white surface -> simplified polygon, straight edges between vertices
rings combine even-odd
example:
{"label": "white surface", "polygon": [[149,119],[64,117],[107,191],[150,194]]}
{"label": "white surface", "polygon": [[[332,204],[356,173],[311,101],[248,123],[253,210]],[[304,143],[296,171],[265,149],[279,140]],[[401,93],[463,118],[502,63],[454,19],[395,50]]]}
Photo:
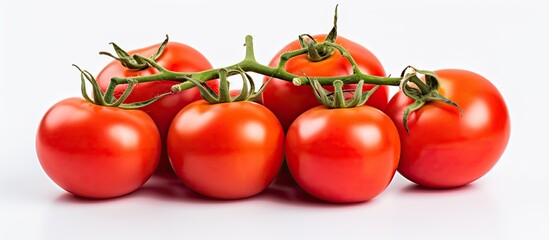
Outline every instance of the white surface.
{"label": "white surface", "polygon": [[332,205],[315,201],[290,184],[276,183],[264,193],[253,198],[237,201],[215,201],[196,196],[181,186],[178,180],[156,177],[138,191],[125,197],[104,201],[87,201],[73,198],[55,185],[41,170],[34,150],[34,137],[40,118],[50,106],[64,98],[79,95],[79,74],[70,64],[76,63],[96,74],[110,60],[96,52],[111,49],[107,42],[114,41],[127,49],[142,47],[161,41],[167,32],[172,40],[186,43],[200,50],[218,67],[238,62],[244,55],[243,41],[246,34],[254,35],[257,59],[265,64],[284,45],[301,33],[320,33],[330,31],[335,1],[317,1],[313,4],[297,1],[248,2],[180,1],[62,1],[14,0],[0,2],[0,74],[0,239],[237,239],[540,239],[549,239],[547,232],[549,208],[547,140],[547,100],[549,55],[548,8],[545,1],[469,1],[340,1],[339,33],[364,45],[376,54],[388,72],[397,75],[408,64],[424,69],[461,68],[474,71],[492,80],[506,98],[512,119],[511,140],[504,155],[488,175],[467,187],[445,191],[421,190],[398,175],[385,192],[373,201],[351,205]]}

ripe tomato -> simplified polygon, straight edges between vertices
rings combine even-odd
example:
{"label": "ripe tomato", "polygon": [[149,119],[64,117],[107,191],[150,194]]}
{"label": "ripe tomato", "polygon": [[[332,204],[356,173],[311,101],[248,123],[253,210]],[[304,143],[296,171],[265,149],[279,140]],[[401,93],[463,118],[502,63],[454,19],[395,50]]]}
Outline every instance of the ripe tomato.
{"label": "ripe tomato", "polygon": [[[192,88],[176,94],[166,96],[149,105],[142,108],[155,122],[160,133],[163,144],[163,151],[158,169],[161,171],[170,171],[170,166],[165,145],[169,127],[174,116],[186,105],[202,98],[197,88]],[[213,68],[208,61],[202,54],[193,48],[184,44],[175,42],[169,42],[166,46],[163,52],[156,62],[168,70],[182,72],[195,72]],[[126,68],[118,61],[112,61],[97,75],[97,80],[102,90],[106,91],[112,77],[126,77],[151,75],[159,72],[151,67],[141,71],[130,70]],[[178,82],[175,81],[153,81],[155,82],[140,83],[135,86],[125,103],[129,103],[142,101],[150,99],[160,94],[172,91],[170,87]],[[130,55],[137,54],[148,57],[154,54],[161,44],[157,44],[144,48],[128,52]],[[115,91],[115,97],[119,97],[126,89],[127,85],[118,85]],[[218,88],[218,81],[213,80],[206,83],[214,89]]]}
{"label": "ripe tomato", "polygon": [[276,117],[265,107],[256,103],[246,101],[214,104],[202,100],[190,104],[177,114],[170,128],[168,136],[168,151],[171,163],[175,172],[189,188],[199,193],[213,198],[230,199],[244,198],[258,194],[270,184],[277,174],[282,164],[284,133]]}
{"label": "ripe tomato", "polygon": [[[297,87],[290,82],[278,79],[272,79],[263,91],[262,98],[263,104],[273,112],[277,116],[286,132],[295,118],[305,111],[320,104],[316,99],[310,86],[305,85]],[[286,64],[285,70],[290,73],[298,75],[305,74],[310,77],[329,76],[341,76],[353,74],[352,67],[348,60],[344,57],[336,50],[333,55],[324,60],[317,62],[311,62],[305,54],[291,59]],[[358,44],[342,37],[337,36],[336,43],[343,46],[351,55],[358,65],[361,71],[367,74],[377,76],[385,76],[385,72],[380,62],[369,50]],[[388,100],[388,86],[382,86],[371,96],[366,104],[380,109],[384,108]],[[274,67],[279,63],[280,55],[288,51],[297,50],[301,48],[299,41],[297,40],[290,43],[276,54],[268,65]],[[322,42],[326,38],[325,34],[312,36],[318,42]],[[346,84],[343,89],[356,89],[356,84]],[[371,89],[375,85],[365,84],[363,88],[364,91]],[[326,89],[333,91],[333,86],[325,86]],[[267,81],[270,77],[266,76],[263,81]]]}
{"label": "ripe tomato", "polygon": [[449,69],[435,71],[439,78],[441,94],[458,104],[464,110],[461,118],[458,108],[439,102],[430,102],[418,110],[410,114],[408,124],[410,135],[405,131],[402,118],[405,108],[413,101],[401,92],[397,93],[390,101],[385,111],[391,118],[399,130],[402,147],[400,162],[398,170],[404,177],[420,185],[436,188],[448,188],[462,186],[474,181],[488,172],[497,162],[506,147],[510,134],[510,121],[508,112],[505,102],[495,86],[482,76],[465,70]]}
{"label": "ripe tomato", "polygon": [[158,164],[161,148],[160,136],[154,123],[148,115],[139,110],[123,110],[118,108],[99,106],[79,98],[70,98],[62,101],[50,108],[43,118],[39,126],[36,139],[36,149],[41,166],[48,176],[59,186],[74,195],[91,198],[109,198],[124,195],[138,189],[150,178]]}
{"label": "ripe tomato", "polygon": [[331,202],[344,203],[365,201],[373,198],[379,194],[388,186],[396,171],[400,150],[399,138],[397,130],[390,118],[379,110],[369,106],[351,108],[328,109],[323,106],[318,106],[307,111],[298,117],[293,123],[287,132],[285,150],[288,167],[296,182],[307,192],[317,198]]}

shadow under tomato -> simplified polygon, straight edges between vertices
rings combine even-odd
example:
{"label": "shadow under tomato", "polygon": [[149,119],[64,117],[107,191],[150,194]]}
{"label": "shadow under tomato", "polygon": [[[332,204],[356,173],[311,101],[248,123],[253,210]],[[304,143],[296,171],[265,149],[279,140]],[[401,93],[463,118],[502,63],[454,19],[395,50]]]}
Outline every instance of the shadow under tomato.
{"label": "shadow under tomato", "polygon": [[79,196],[67,192],[63,192],[55,201],[61,203],[76,204],[105,204],[112,203],[120,201],[124,201],[128,199],[134,198],[142,195],[141,193],[144,187],[142,187],[124,195],[119,196],[110,198],[91,198]]}
{"label": "shadow under tomato", "polygon": [[151,179],[134,194],[137,196],[143,196],[161,200],[166,201],[180,202],[203,203],[226,203],[230,201],[211,198],[197,193],[193,191],[183,184],[179,178],[175,175],[170,173],[160,174],[157,173],[151,177]]}
{"label": "shadow under tomato", "polygon": [[110,203],[133,198],[146,198],[154,200],[202,204],[220,204],[241,203],[244,201],[261,201],[298,206],[319,207],[341,207],[367,204],[375,200],[357,203],[347,203],[343,204],[327,202],[316,198],[310,195],[300,188],[288,171],[282,170],[268,188],[256,195],[247,198],[227,200],[211,198],[200,194],[193,191],[184,185],[182,181],[175,175],[170,173],[156,173],[140,188],[135,191],[119,197],[104,199],[94,199],[81,197],[65,192],[57,199],[57,202],[75,204],[95,204]]}
{"label": "shadow under tomato", "polygon": [[412,183],[402,189],[402,193],[405,194],[448,194],[459,193],[468,191],[472,191],[477,187],[473,184],[470,184],[462,186],[450,188],[432,188],[419,185],[415,184]]}
{"label": "shadow under tomato", "polygon": [[306,202],[317,202],[319,201],[303,192],[297,185],[288,171],[281,170],[279,174],[267,189],[256,195],[245,198],[235,199],[216,199],[202,195],[193,191],[183,184],[183,183],[175,174],[167,173],[155,173],[145,185],[135,193],[136,195],[145,196],[153,198],[158,198],[169,201],[178,201],[202,203],[226,203],[261,200],[281,202],[282,199],[290,200],[296,198],[300,199]]}
{"label": "shadow under tomato", "polygon": [[96,199],[77,196],[66,192],[57,198],[56,202],[75,204],[95,204],[110,203],[122,200],[137,198],[148,198],[153,200],[170,201],[180,201],[193,202],[208,203],[225,202],[222,200],[218,200],[207,197],[194,192],[186,187],[174,174],[168,173],[155,173],[142,187],[132,192],[122,196],[104,199]]}
{"label": "shadow under tomato", "polygon": [[77,196],[67,192],[63,192],[55,201],[59,203],[76,204],[105,204],[117,201],[120,199],[128,195],[117,197],[104,199],[100,199],[88,198]]}
{"label": "shadow under tomato", "polygon": [[292,205],[311,207],[316,207],[339,208],[367,204],[376,200],[354,203],[334,203],[321,200],[312,196],[299,187],[289,172],[289,171],[282,169],[275,180],[273,182],[266,190],[256,197],[268,201],[273,201],[277,203]]}

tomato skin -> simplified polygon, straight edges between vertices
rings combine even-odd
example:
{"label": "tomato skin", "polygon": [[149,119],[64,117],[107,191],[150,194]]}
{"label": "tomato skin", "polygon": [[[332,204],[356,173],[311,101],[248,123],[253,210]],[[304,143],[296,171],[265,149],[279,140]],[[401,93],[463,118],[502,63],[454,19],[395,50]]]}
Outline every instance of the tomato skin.
{"label": "tomato skin", "polygon": [[[164,147],[163,148],[161,159],[158,169],[161,172],[170,171],[170,167],[165,144],[169,127],[175,115],[185,106],[192,102],[202,99],[197,88],[192,88],[176,94],[166,96],[149,105],[142,108],[154,121],[159,129]],[[185,72],[196,72],[211,69],[212,67],[208,60],[199,52],[190,46],[176,42],[169,42],[166,46],[161,56],[157,59],[157,63],[167,69],[172,71]],[[128,77],[152,75],[158,73],[156,69],[150,68],[140,71],[130,70],[126,68],[118,61],[112,61],[98,74],[97,80],[103,91],[106,91],[112,77]],[[153,81],[155,82],[140,83],[136,85],[125,102],[129,103],[143,101],[153,98],[157,95],[171,91],[171,86],[179,82],[173,81]],[[156,44],[145,48],[134,50],[129,52],[130,55],[137,54],[144,56],[151,56],[156,52],[160,44]],[[115,97],[120,96],[128,85],[118,85],[115,90]],[[214,89],[218,89],[218,80],[211,80],[206,83]]]}
{"label": "tomato skin", "polygon": [[78,98],[70,98],[59,102],[50,108],[43,118],[39,126],[36,139],[36,149],[41,166],[48,176],[58,185],[65,190],[75,195],[88,198],[110,198],[125,195],[139,188],[150,178],[158,164],[161,148],[160,136],[154,123],[148,115],[139,110],[124,110],[117,108],[99,106]]}
{"label": "tomato skin", "polygon": [[[310,86],[306,85],[297,87],[290,82],[273,78],[266,87],[262,95],[262,102],[268,108],[277,116],[286,132],[291,124],[300,114],[313,107],[321,105],[316,99]],[[323,61],[315,62],[310,61],[306,55],[302,55],[291,59],[287,62],[285,68],[287,72],[301,76],[305,74],[310,77],[329,76],[343,76],[352,74],[352,64],[336,50],[333,55]],[[385,76],[384,68],[374,54],[362,46],[345,38],[338,36],[335,42],[347,49],[362,71],[366,74],[377,76]],[[379,109],[383,109],[387,103],[388,99],[388,86],[381,86],[368,100],[367,105],[373,106]],[[301,49],[299,42],[297,40],[290,43],[279,51],[268,65],[274,67],[278,65],[281,54],[289,51]],[[322,42],[326,37],[325,33],[313,36],[317,42]],[[345,84],[344,89],[356,89],[356,84]],[[370,84],[365,84],[363,88],[364,91],[371,89],[375,86]],[[333,91],[333,86],[325,86],[326,89]],[[265,77],[264,82],[271,78]]]}
{"label": "tomato skin", "polygon": [[369,106],[344,109],[327,109],[323,106],[318,106],[307,111],[298,117],[293,123],[287,132],[285,145],[286,159],[290,172],[298,184],[307,192],[315,197],[328,202],[343,203],[360,202],[369,200],[377,196],[388,186],[396,171],[400,150],[399,139],[397,129],[389,118],[379,110]]}
{"label": "tomato skin", "polygon": [[234,199],[250,197],[263,191],[273,180],[280,169],[283,159],[283,148],[284,134],[280,125],[275,116],[265,107],[256,103],[246,101],[240,102],[210,104],[202,100],[193,103],[182,109],[174,119],[168,134],[168,151],[174,171],[189,188],[205,196],[222,199]]}
{"label": "tomato skin", "polygon": [[440,91],[444,96],[457,103],[464,110],[461,118],[458,108],[439,102],[429,102],[422,108],[410,114],[408,124],[410,134],[406,133],[402,121],[402,115],[405,109],[412,101],[401,92],[397,93],[390,101],[385,111],[393,120],[399,131],[402,145],[402,151],[398,171],[406,178],[420,185],[435,188],[449,188],[462,186],[472,182],[486,174],[496,163],[506,148],[510,135],[510,118],[504,99],[494,85],[485,78],[470,71],[455,69],[436,70],[441,87]]}

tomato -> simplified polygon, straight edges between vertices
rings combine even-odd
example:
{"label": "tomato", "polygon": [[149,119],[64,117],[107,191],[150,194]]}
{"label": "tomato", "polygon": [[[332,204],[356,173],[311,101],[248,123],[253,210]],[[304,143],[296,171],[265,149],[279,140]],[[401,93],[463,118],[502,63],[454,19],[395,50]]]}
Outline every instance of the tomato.
{"label": "tomato", "polygon": [[508,110],[502,96],[493,84],[483,77],[470,71],[453,69],[435,71],[439,78],[440,88],[440,93],[449,99],[457,103],[463,110],[462,118],[458,109],[450,105],[439,102],[430,102],[418,110],[410,114],[408,124],[410,134],[406,133],[402,120],[404,109],[413,102],[401,92],[397,93],[388,104],[385,111],[395,123],[399,131],[402,146],[402,150],[398,170],[404,177],[420,185],[435,188],[449,188],[465,185],[474,181],[486,174],[496,163],[505,150],[510,134],[510,122]]}
{"label": "tomato", "polygon": [[284,133],[276,117],[265,107],[253,102],[237,102],[210,104],[202,100],[190,104],[177,114],[170,128],[168,136],[168,151],[174,171],[189,188],[206,196],[223,199],[233,199],[249,197],[257,194],[264,190],[273,180],[281,167],[283,159],[283,151]]}
{"label": "tomato", "polygon": [[42,119],[38,129],[36,140],[36,150],[41,166],[48,176],[58,185],[65,190],[75,195],[90,198],[109,198],[125,195],[139,188],[150,178],[158,164],[161,148],[160,136],[152,119],[146,114],[139,110],[123,110],[118,108],[99,106],[79,98],[69,98],[58,103],[49,109]]}
{"label": "tomato", "polygon": [[[287,130],[296,117],[305,111],[320,104],[316,99],[310,86],[306,85],[297,87],[290,82],[273,78],[266,87],[262,95],[263,104],[273,112],[279,119],[285,131]],[[352,66],[345,57],[344,57],[336,50],[333,55],[324,60],[317,62],[313,62],[308,59],[307,55],[303,55],[290,59],[286,64],[285,68],[287,72],[298,75],[305,74],[310,77],[329,76],[341,76],[353,74]],[[337,36],[336,43],[343,46],[351,55],[357,63],[360,70],[369,75],[381,76],[385,76],[385,71],[378,59],[369,50],[358,44],[342,37]],[[388,86],[381,86],[369,99],[367,104],[375,107],[382,110],[388,102]],[[268,65],[274,67],[279,63],[280,55],[286,52],[302,48],[297,40],[290,43],[278,52]],[[326,37],[326,35],[314,35],[314,39],[321,43]],[[344,89],[356,89],[356,84],[346,84]],[[363,88],[364,91],[371,89],[375,85],[365,84]],[[333,91],[333,86],[325,86],[326,89]],[[270,77],[266,76],[263,81],[267,81]]]}
{"label": "tomato", "polygon": [[[170,171],[170,167],[166,149],[166,143],[167,133],[172,120],[177,113],[186,105],[202,98],[197,88],[192,88],[176,94],[166,96],[147,106],[140,108],[152,117],[158,128],[164,146],[160,163],[158,169],[163,172]],[[182,72],[195,72],[213,68],[208,61],[202,54],[193,48],[184,44],[175,42],[169,42],[156,62],[168,70]],[[130,70],[126,68],[118,61],[112,61],[101,71],[97,77],[98,82],[103,91],[106,91],[112,77],[127,77],[152,75],[159,72],[153,68],[149,68],[140,71]],[[160,94],[171,91],[171,86],[178,83],[175,81],[153,81],[155,82],[140,83],[136,85],[125,102],[129,103],[143,101],[150,99]],[[128,52],[130,55],[137,54],[148,57],[154,54],[161,44],[157,44],[144,48]],[[115,97],[119,97],[128,85],[118,85],[115,91]],[[218,85],[218,80],[213,80],[206,83],[211,87],[216,90]]]}
{"label": "tomato", "polygon": [[301,188],[313,196],[325,201],[340,203],[359,202],[369,200],[377,196],[388,186],[396,171],[400,150],[398,131],[389,117],[379,110],[369,106],[350,108],[328,109],[323,106],[318,106],[305,112],[294,121],[287,132],[285,145],[286,161],[291,174]]}

